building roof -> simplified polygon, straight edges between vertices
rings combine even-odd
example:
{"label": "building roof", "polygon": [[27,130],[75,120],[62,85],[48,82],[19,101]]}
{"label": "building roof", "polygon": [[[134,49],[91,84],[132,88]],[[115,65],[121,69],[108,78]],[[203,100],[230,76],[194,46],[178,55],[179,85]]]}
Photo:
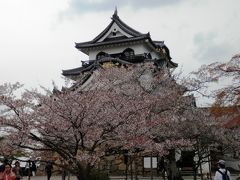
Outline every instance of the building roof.
{"label": "building roof", "polygon": [[[126,24],[120,19],[117,13],[117,8],[111,18],[112,20],[108,26],[99,34],[93,40],[79,43],[75,43],[75,47],[82,52],[88,55],[91,50],[95,49],[99,49],[108,47],[112,47],[116,45],[118,46],[120,45],[125,46],[129,44],[145,44],[150,48],[157,53],[161,54],[160,59],[155,59],[150,61],[154,61],[157,65],[161,65],[163,57],[167,63],[167,67],[174,68],[178,66],[178,64],[171,61],[170,53],[168,48],[164,43],[164,41],[153,41],[149,33],[144,34],[137,31]],[[115,56],[111,57],[108,57],[96,60],[90,60],[83,63],[82,67],[66,70],[62,70],[62,75],[69,77],[74,77],[74,78],[82,73],[87,71],[91,71],[99,67],[99,63],[102,63],[106,61],[111,61],[118,62],[121,64],[132,64],[137,62],[150,60],[148,57],[141,58],[137,55],[133,58],[137,59],[133,62],[126,61],[120,57],[115,58]],[[120,33],[116,36],[111,36],[111,32],[116,29]],[[142,59],[139,61],[139,58]]]}
{"label": "building roof", "polygon": [[134,37],[140,36],[143,35],[143,34],[135,30],[123,22],[119,17],[117,13],[117,9],[116,8],[114,14],[113,14],[111,19],[112,19],[111,23],[96,37],[91,41],[96,42],[106,34],[109,30],[113,24],[114,22],[123,30]]}
{"label": "building roof", "polygon": [[105,57],[104,58],[97,60],[91,60],[86,63],[81,67],[76,68],[67,70],[63,70],[62,73],[65,76],[71,76],[80,75],[80,73],[84,73],[83,72],[98,68],[100,66],[100,62],[101,63],[112,61],[113,63],[113,61],[123,64],[133,64],[133,63],[119,59],[120,58]]}
{"label": "building roof", "polygon": [[148,32],[147,34],[143,34],[139,36],[127,38],[128,37],[119,37],[108,39],[104,40],[106,41],[98,42],[91,41],[80,43],[76,43],[75,46],[76,48],[81,50],[82,52],[86,53],[86,51],[84,51],[84,48],[89,48],[103,46],[115,44],[119,44],[129,42],[134,42],[142,40],[150,40],[152,44],[155,48],[156,45],[153,42],[150,37],[150,35]]}
{"label": "building roof", "polygon": [[[163,41],[153,41],[151,38],[150,33],[141,33],[132,28],[122,21],[119,17],[117,13],[117,8],[111,18],[112,20],[108,26],[98,35],[92,40],[90,41],[75,43],[75,47],[79,50],[88,55],[89,54],[89,50],[95,48],[99,47],[116,45],[130,43],[143,42],[148,43],[149,46],[155,49],[158,47],[165,47],[167,48]],[[128,37],[124,35],[110,38],[106,37],[107,34],[113,25],[115,22],[119,28],[128,35]],[[170,56],[169,54],[169,57],[171,60]]]}
{"label": "building roof", "polygon": [[[102,66],[102,64],[106,62],[111,62],[109,61],[123,65],[131,65],[136,63],[127,61],[117,58],[108,57],[104,57],[98,60],[93,60],[82,62],[84,64],[81,67],[65,70],[62,71],[62,75],[67,76],[77,76],[87,71],[91,71],[96,69]],[[145,59],[141,58],[143,59],[139,59],[139,62],[154,62],[156,65],[161,66],[162,62],[163,64],[164,59]],[[171,66],[171,64],[168,65]]]}

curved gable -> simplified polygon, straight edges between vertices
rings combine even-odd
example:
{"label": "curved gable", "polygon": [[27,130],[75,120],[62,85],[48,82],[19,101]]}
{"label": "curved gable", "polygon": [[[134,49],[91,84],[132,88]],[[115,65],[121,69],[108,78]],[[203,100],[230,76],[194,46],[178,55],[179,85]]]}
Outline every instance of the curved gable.
{"label": "curved gable", "polygon": [[133,37],[137,37],[143,35],[143,34],[137,31],[126,24],[121,20],[117,14],[117,10],[115,10],[114,14],[113,14],[111,19],[112,19],[111,23],[97,36],[91,41],[95,43],[97,42],[101,42],[105,40],[106,38],[110,38],[112,37],[114,33],[116,33],[116,37],[124,36],[129,38]]}

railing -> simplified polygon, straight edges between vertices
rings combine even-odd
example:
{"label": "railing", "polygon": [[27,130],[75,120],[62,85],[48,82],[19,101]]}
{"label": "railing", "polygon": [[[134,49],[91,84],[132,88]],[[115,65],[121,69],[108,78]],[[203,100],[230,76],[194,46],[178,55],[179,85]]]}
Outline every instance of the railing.
{"label": "railing", "polygon": [[[150,57],[149,53],[142,53],[144,54],[139,54],[128,56],[123,55],[125,54],[115,54],[111,55],[111,54],[107,56],[103,57],[104,58],[108,57],[109,58],[116,58],[130,62],[136,62],[143,61],[145,59],[151,59],[151,55]],[[94,60],[81,61],[82,63],[83,68],[85,66],[87,66],[98,60],[99,59]]]}

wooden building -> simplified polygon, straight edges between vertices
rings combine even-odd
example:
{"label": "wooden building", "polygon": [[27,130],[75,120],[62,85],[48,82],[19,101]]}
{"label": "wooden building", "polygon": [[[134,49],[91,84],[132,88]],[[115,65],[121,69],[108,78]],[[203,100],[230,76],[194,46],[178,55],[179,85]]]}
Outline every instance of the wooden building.
{"label": "wooden building", "polygon": [[[101,67],[121,66],[127,66],[139,63],[149,62],[153,62],[157,68],[161,69],[164,68],[168,69],[175,68],[179,65],[172,61],[168,47],[164,43],[164,41],[154,40],[151,37],[150,33],[141,33],[129,26],[121,20],[116,9],[112,15],[110,24],[98,35],[93,40],[85,42],[76,43],[74,48],[89,56],[89,60],[82,60],[82,66],[67,70],[63,70],[62,75],[76,82],[69,90],[83,89],[90,82],[94,71]],[[139,157],[132,161],[133,157],[128,157],[120,155],[121,156],[108,157],[99,165],[101,169],[103,169],[113,175],[122,175],[127,172],[125,171],[137,173],[142,175],[147,174],[158,174],[158,164],[161,160],[157,157]]]}
{"label": "wooden building", "polygon": [[151,39],[150,33],[141,33],[135,30],[122,21],[120,18],[119,18],[117,8],[111,18],[112,19],[109,25],[97,36],[93,40],[85,42],[77,43],[75,44],[75,48],[76,48],[83,53],[89,56],[88,60],[82,61],[82,66],[73,69],[63,70],[62,75],[73,80],[83,79],[82,83],[86,82],[94,70],[101,66],[109,66],[111,63],[119,65],[125,65],[129,64],[142,63],[146,61],[153,61],[157,66],[161,67],[165,66],[167,68],[176,68],[178,65],[171,60],[169,49],[167,47],[164,43],[164,41],[156,41]]}

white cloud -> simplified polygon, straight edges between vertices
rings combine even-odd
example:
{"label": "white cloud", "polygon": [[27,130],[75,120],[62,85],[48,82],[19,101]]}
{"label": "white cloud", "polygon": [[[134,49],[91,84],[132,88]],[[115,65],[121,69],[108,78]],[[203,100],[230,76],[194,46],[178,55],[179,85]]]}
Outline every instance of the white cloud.
{"label": "white cloud", "polygon": [[150,32],[153,40],[164,40],[166,44],[169,48],[173,59],[186,73],[195,70],[202,64],[211,62],[215,60],[228,60],[233,55],[240,51],[239,37],[240,27],[240,1],[236,0],[194,0],[190,1],[184,0],[176,0],[168,1],[168,4],[163,4],[162,1],[141,1],[149,4],[138,3],[140,1],[132,1],[128,3],[124,1],[115,1],[111,4],[105,0],[100,3],[97,1],[91,1],[91,7],[87,1],[79,1],[77,3],[72,0],[0,0],[0,7],[0,83],[20,81],[28,87],[37,87],[40,85],[51,87],[52,80],[56,81],[57,85],[61,86],[64,82],[61,79],[61,70],[73,68],[80,66],[81,60],[87,60],[87,57],[74,48],[74,42],[82,42],[91,40],[96,36],[111,22],[110,18],[117,5],[120,18],[127,24],[137,30],[144,33]]}
{"label": "white cloud", "polygon": [[69,4],[69,8],[65,10],[67,14],[82,14],[90,12],[103,12],[111,10],[115,7],[119,7],[123,8],[128,7],[132,9],[145,9],[150,8],[152,9],[160,7],[170,6],[174,6],[184,1],[185,0],[147,0],[149,1],[143,0],[130,0],[132,1],[126,0],[77,0],[69,0],[68,2]]}

